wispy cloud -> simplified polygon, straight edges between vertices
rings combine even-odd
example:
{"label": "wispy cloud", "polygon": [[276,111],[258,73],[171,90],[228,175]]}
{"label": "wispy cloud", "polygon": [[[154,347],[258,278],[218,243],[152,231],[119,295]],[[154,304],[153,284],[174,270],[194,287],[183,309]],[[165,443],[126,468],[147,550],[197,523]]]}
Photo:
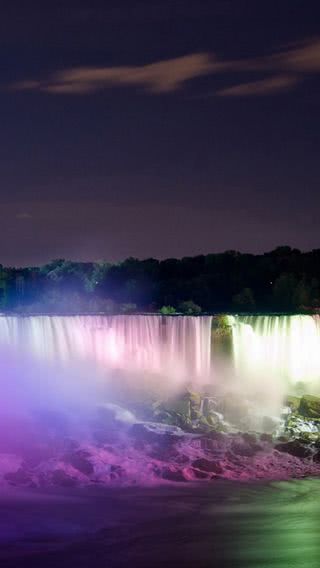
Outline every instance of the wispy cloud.
{"label": "wispy cloud", "polygon": [[236,97],[269,95],[281,93],[291,90],[304,80],[306,76],[320,73],[320,39],[315,38],[311,40],[306,40],[297,44],[292,44],[281,49],[265,57],[230,61],[227,68],[239,74],[251,72],[266,76],[256,80],[241,82],[231,86],[219,90],[215,93],[219,96]]}
{"label": "wispy cloud", "polygon": [[278,75],[255,81],[237,84],[226,88],[216,92],[217,96],[234,97],[254,96],[265,95],[270,95],[288,91],[297,84],[298,80],[295,76],[285,75]]}
{"label": "wispy cloud", "polygon": [[[19,91],[38,91],[54,95],[83,95],[114,87],[129,86],[140,87],[150,93],[157,94],[174,92],[184,86],[186,82],[194,80],[200,77],[224,73],[230,84],[230,78],[240,77],[235,84],[215,91],[214,95],[227,97],[269,95],[284,92],[292,89],[307,76],[320,73],[320,38],[314,38],[295,44],[288,45],[264,57],[223,60],[212,54],[206,52],[189,54],[184,56],[138,66],[76,67],[57,71],[42,79],[29,79],[10,85],[11,89]],[[251,81],[248,81],[248,73],[254,75]],[[245,73],[245,80],[240,79]]]}
{"label": "wispy cloud", "polygon": [[13,86],[16,90],[38,90],[53,94],[85,94],[107,88],[119,86],[140,86],[153,93],[165,93],[172,92],[178,89],[187,81],[216,72],[222,68],[223,64],[217,61],[207,53],[196,53],[173,59],[161,61],[141,66],[95,67],[78,67],[56,72],[44,80],[34,80],[17,83]]}
{"label": "wispy cloud", "polygon": [[315,39],[305,41],[288,47],[288,48],[270,58],[270,59],[277,67],[293,71],[298,73],[311,74],[320,72],[320,38],[313,38]]}

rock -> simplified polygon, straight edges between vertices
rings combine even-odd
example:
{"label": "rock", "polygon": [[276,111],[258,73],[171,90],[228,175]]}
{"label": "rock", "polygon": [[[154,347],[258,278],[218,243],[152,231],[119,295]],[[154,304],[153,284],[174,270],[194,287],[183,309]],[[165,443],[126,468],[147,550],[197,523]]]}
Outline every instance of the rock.
{"label": "rock", "polygon": [[299,413],[303,416],[310,418],[320,418],[320,397],[315,396],[311,395],[305,395],[300,399]]}
{"label": "rock", "polygon": [[184,434],[183,430],[179,427],[165,424],[150,422],[146,422],[144,423],[137,423],[132,426],[129,432],[130,435],[138,440],[143,441],[149,443],[154,443],[169,444],[174,442],[181,438]]}
{"label": "rock", "polygon": [[170,444],[166,445],[157,444],[152,446],[151,451],[146,451],[147,455],[154,459],[162,461],[169,462],[176,461],[179,456],[179,452],[175,446]]}
{"label": "rock", "polygon": [[215,473],[219,474],[223,471],[219,463],[205,458],[200,458],[192,462],[192,467],[196,468],[205,472]]}
{"label": "rock", "polygon": [[180,422],[179,418],[176,414],[172,413],[169,412],[159,408],[155,410],[153,414],[153,418],[154,418],[162,423],[169,425],[176,425]]}
{"label": "rock", "polygon": [[92,463],[88,459],[90,456],[89,452],[83,450],[79,450],[65,456],[64,460],[72,465],[76,469],[85,475],[91,475],[95,472]]}
{"label": "rock", "polygon": [[183,398],[181,399],[177,399],[169,401],[163,404],[163,410],[166,412],[171,413],[178,414],[190,419],[191,415],[191,411],[190,400],[187,398]]}
{"label": "rock", "polygon": [[300,404],[300,398],[296,396],[292,396],[290,395],[286,397],[285,405],[288,406],[293,412],[297,412],[299,408]]}
{"label": "rock", "polygon": [[176,456],[175,461],[175,462],[181,465],[186,465],[190,460],[188,456],[184,454],[180,454],[180,453]]}
{"label": "rock", "polygon": [[226,433],[219,431],[210,431],[207,436],[212,440],[213,440],[220,443],[226,443],[228,439],[228,437]]}
{"label": "rock", "polygon": [[[211,397],[205,397],[202,402],[201,407],[201,411],[204,416],[207,417],[212,413],[216,413],[217,406],[217,402],[215,398]],[[221,420],[223,419],[223,415],[219,414],[220,417],[221,415]]]}
{"label": "rock", "polygon": [[284,443],[276,444],[275,449],[280,452],[287,453],[296,457],[303,459],[310,457],[313,455],[312,449],[299,440],[295,440]]}
{"label": "rock", "polygon": [[290,414],[287,419],[284,427],[285,431],[289,433],[291,437],[299,437],[303,433],[318,433],[318,427],[313,420],[308,419],[303,417],[299,415]]}
{"label": "rock", "polygon": [[213,440],[206,436],[200,439],[200,448],[206,451],[211,451],[215,449],[217,444],[217,442]]}
{"label": "rock", "polygon": [[211,431],[200,437],[196,441],[201,449],[207,451],[215,451],[222,452],[228,444],[230,439],[225,433],[211,430]]}
{"label": "rock", "polygon": [[313,461],[317,463],[320,463],[320,451],[316,453],[313,458]]}
{"label": "rock", "polygon": [[196,406],[192,405],[191,401],[189,397],[189,391],[181,393],[179,397],[172,398],[165,401],[158,401],[152,404],[153,412],[153,416],[162,423],[170,425],[181,426],[186,429],[190,423],[191,425],[191,417],[194,418],[197,414]]}
{"label": "rock", "polygon": [[263,449],[261,445],[257,443],[250,441],[251,442],[246,441],[243,437],[246,434],[242,435],[243,441],[238,441],[236,440],[232,442],[231,449],[234,454],[235,454],[246,457],[253,457],[255,454]]}
{"label": "rock", "polygon": [[195,468],[189,468],[189,471],[194,478],[199,479],[209,479],[213,476],[209,473]]}
{"label": "rock", "polygon": [[201,394],[188,388],[184,396],[184,398],[185,398],[190,401],[191,405],[191,406],[195,407],[200,408],[201,402]]}
{"label": "rock", "polygon": [[125,469],[122,466],[118,465],[111,465],[110,468],[110,479],[119,479],[125,477],[126,473]]}
{"label": "rock", "polygon": [[250,445],[255,445],[257,441],[257,438],[255,434],[251,433],[243,433],[242,436],[243,441]]}
{"label": "rock", "polygon": [[320,439],[320,432],[316,431],[318,432],[301,432],[299,438],[305,443],[312,443],[317,444]]}
{"label": "rock", "polygon": [[277,442],[280,443],[286,443],[290,441],[289,437],[287,436],[281,435],[277,437]]}
{"label": "rock", "polygon": [[33,485],[32,479],[29,473],[27,473],[24,469],[20,468],[15,472],[10,472],[4,475],[4,479],[10,483],[10,484],[18,486],[29,486]]}
{"label": "rock", "polygon": [[223,415],[220,413],[210,410],[207,415],[206,418],[207,422],[211,425],[217,427],[218,430],[222,429],[223,423]]}
{"label": "rock", "polygon": [[260,441],[265,442],[272,444],[273,442],[273,436],[270,434],[266,433],[262,433],[260,436]]}
{"label": "rock", "polygon": [[95,430],[92,432],[92,436],[95,443],[96,443],[100,446],[102,446],[106,444],[112,444],[118,441],[119,439],[119,431],[114,428],[108,429],[109,428],[105,428],[103,429]]}
{"label": "rock", "polygon": [[187,481],[185,476],[182,470],[178,469],[175,469],[171,467],[167,467],[169,468],[164,468],[162,471],[162,478],[170,481],[179,482],[183,482]]}
{"label": "rock", "polygon": [[52,474],[51,479],[53,484],[64,487],[73,487],[77,484],[77,480],[69,475],[63,470],[61,469],[57,469],[52,472]]}

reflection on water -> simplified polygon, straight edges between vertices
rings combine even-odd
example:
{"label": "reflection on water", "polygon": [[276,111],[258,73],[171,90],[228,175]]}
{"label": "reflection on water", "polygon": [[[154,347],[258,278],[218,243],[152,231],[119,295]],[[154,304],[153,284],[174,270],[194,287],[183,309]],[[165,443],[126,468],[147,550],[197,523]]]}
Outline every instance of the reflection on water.
{"label": "reflection on water", "polygon": [[318,480],[303,480],[305,481],[275,483],[261,492],[256,491],[255,495],[248,493],[246,503],[239,505],[237,512],[230,510],[225,512],[229,519],[230,533],[235,535],[236,546],[235,555],[230,554],[231,558],[237,562],[228,564],[242,567],[281,568],[315,568],[320,566],[320,544],[319,540],[320,520],[320,484]]}
{"label": "reflection on water", "polygon": [[320,480],[303,480],[267,485],[242,485],[224,482],[203,486],[183,486],[142,489],[125,489],[110,491],[94,489],[57,495],[42,495],[35,492],[11,499],[0,499],[2,515],[1,527],[8,529],[3,532],[0,550],[1,568],[64,568],[118,568],[126,566],[141,568],[175,567],[210,568],[320,568]]}

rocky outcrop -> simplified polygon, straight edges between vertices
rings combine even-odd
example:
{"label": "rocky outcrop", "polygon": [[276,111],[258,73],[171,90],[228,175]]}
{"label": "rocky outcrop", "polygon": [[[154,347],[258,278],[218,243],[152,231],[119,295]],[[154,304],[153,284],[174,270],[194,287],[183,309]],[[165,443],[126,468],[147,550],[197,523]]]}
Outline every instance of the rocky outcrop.
{"label": "rocky outcrop", "polygon": [[303,417],[319,419],[320,421],[320,398],[312,395],[305,395],[301,397],[299,408],[299,412]]}
{"label": "rocky outcrop", "polygon": [[306,444],[304,440],[298,440],[287,441],[289,442],[280,443],[275,445],[275,449],[280,452],[284,452],[302,459],[309,458],[313,456],[314,452],[312,448]]}
{"label": "rocky outcrop", "polygon": [[[64,487],[93,484],[143,484],[197,481],[212,481],[218,478],[239,480],[262,479],[274,480],[320,474],[320,421],[316,416],[318,401],[317,397],[306,396],[296,400],[288,399],[281,418],[270,422],[270,432],[239,431],[237,423],[248,420],[245,411],[250,414],[250,404],[237,404],[236,397],[215,398],[211,392],[195,393],[189,389],[174,400],[157,403],[150,410],[151,420],[138,420],[133,413],[125,410],[116,405],[100,405],[95,416],[91,418],[87,435],[76,438],[53,439],[49,435],[46,447],[36,451],[37,459],[0,454],[0,482],[14,486],[33,487],[59,486]],[[160,419],[162,411],[166,413],[164,421]]]}

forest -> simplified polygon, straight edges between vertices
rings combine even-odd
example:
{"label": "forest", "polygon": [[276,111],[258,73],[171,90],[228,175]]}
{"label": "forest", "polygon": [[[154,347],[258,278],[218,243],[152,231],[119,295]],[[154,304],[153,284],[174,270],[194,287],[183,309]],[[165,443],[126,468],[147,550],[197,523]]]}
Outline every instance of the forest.
{"label": "forest", "polygon": [[315,312],[320,309],[320,248],[305,253],[285,245],[266,253],[257,255],[230,251],[178,259],[172,258],[161,260],[150,258],[142,260],[130,258],[118,263],[100,262],[79,262],[62,259],[56,259],[40,267],[8,268],[0,266],[0,308],[2,312],[23,313],[104,313],[108,314],[131,313],[158,313],[169,314],[180,313],[196,315],[203,313],[276,313]]}

